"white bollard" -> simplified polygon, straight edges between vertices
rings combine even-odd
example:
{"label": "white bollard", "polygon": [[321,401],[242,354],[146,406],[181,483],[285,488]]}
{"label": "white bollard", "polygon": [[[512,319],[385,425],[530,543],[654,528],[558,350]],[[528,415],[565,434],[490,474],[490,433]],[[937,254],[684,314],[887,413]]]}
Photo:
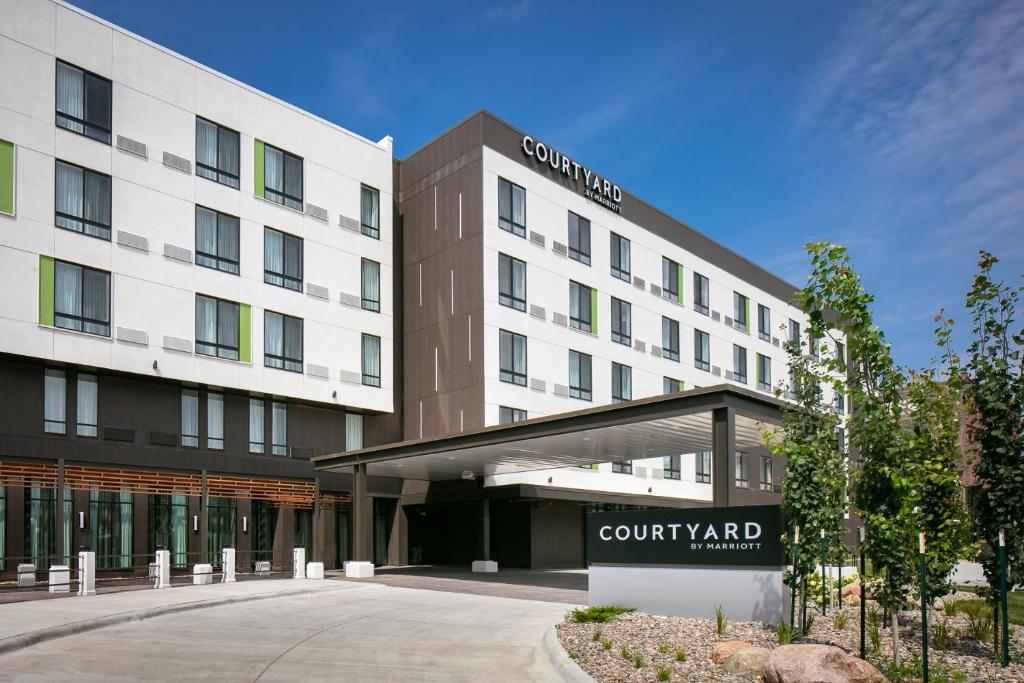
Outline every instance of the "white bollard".
{"label": "white bollard", "polygon": [[52,565],[49,570],[49,584],[48,593],[59,593],[70,592],[70,568],[66,565]]}
{"label": "white bollard", "polygon": [[95,585],[95,552],[91,551],[83,551],[78,554],[79,571],[79,584],[77,596],[90,596],[96,594]]}
{"label": "white bollard", "polygon": [[366,561],[348,561],[344,563],[344,569],[346,578],[370,578],[374,577],[374,563]]}
{"label": "white bollard", "polygon": [[18,587],[34,587],[36,580],[36,575],[35,577],[36,568],[34,564],[30,563],[20,563],[17,567],[17,573]]}
{"label": "white bollard", "polygon": [[236,582],[235,573],[235,548],[224,548],[222,551],[222,583],[231,583]]}
{"label": "white bollard", "polygon": [[321,562],[311,562],[306,564],[306,577],[309,579],[324,579],[324,564]]}
{"label": "white bollard", "polygon": [[196,564],[193,568],[193,585],[208,585],[213,583],[212,570],[212,565],[207,563],[208,564]]}
{"label": "white bollard", "polygon": [[171,588],[170,577],[170,550],[156,550],[157,579],[155,583],[155,589]]}
{"label": "white bollard", "polygon": [[293,549],[293,579],[305,579],[305,547],[297,547]]}

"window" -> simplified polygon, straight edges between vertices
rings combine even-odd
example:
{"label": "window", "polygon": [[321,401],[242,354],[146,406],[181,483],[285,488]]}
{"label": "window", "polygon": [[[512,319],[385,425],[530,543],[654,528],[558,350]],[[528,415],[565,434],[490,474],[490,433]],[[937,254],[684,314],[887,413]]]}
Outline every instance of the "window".
{"label": "window", "polygon": [[526,420],[527,418],[527,411],[520,409],[503,406],[499,406],[499,424],[508,424]]}
{"label": "window", "polygon": [[765,341],[771,341],[770,322],[770,309],[762,304],[758,304],[758,332],[759,338]]}
{"label": "window", "polygon": [[299,157],[264,143],[264,198],[299,211],[303,211],[303,160]]}
{"label": "window", "polygon": [[632,474],[633,470],[632,461],[628,460],[623,461],[612,461],[612,471],[615,473]]}
{"label": "window", "polygon": [[712,453],[709,451],[695,453],[695,481],[698,483],[706,483],[710,484],[712,480]]}
{"label": "window", "polygon": [[792,344],[799,345],[801,341],[800,336],[800,324],[796,321],[790,319],[788,325],[789,337],[788,341]]}
{"label": "window", "polygon": [[249,404],[249,453],[258,454],[264,453],[264,441],[265,437],[264,422],[265,412],[264,401],[260,399],[250,399]]}
{"label": "window", "polygon": [[207,448],[213,450],[223,450],[224,446],[224,399],[223,394],[209,392],[207,395]]}
{"label": "window", "polygon": [[274,285],[301,292],[303,276],[303,240],[299,238],[265,226],[264,254],[265,258],[265,282]]}
{"label": "window", "polygon": [[835,341],[836,357],[839,371],[844,372],[847,370],[846,355],[846,350],[844,342]]}
{"label": "window", "polygon": [[132,567],[134,495],[129,491],[111,492],[102,492],[96,489],[91,489],[89,497],[89,519],[93,534],[91,549],[95,552],[96,569],[127,569]]}
{"label": "window", "polygon": [[287,407],[285,403],[273,402],[272,407],[272,454],[285,456],[288,455],[287,424]]}
{"label": "window", "polygon": [[196,175],[206,178],[236,189],[239,188],[240,148],[239,143],[239,133],[207,120],[197,117],[196,122]]}
{"label": "window", "polygon": [[820,360],[820,351],[817,337],[813,334],[812,330],[808,330],[808,343],[809,353],[812,358],[816,360]]}
{"label": "window", "polygon": [[363,448],[363,438],[364,434],[363,427],[363,415],[358,413],[346,413],[345,451],[359,450]]}
{"label": "window", "polygon": [[749,488],[749,459],[747,453],[737,451],[735,454],[735,474],[736,486],[740,488]]}
{"label": "window", "polygon": [[526,222],[525,208],[526,200],[525,189],[499,177],[498,182],[499,218],[498,222],[500,228],[522,237],[526,236]]}
{"label": "window", "polygon": [[630,241],[627,239],[615,233],[611,233],[610,255],[611,261],[611,274],[618,278],[630,282],[631,276]]}
{"label": "window", "polygon": [[760,490],[769,492],[773,490],[773,478],[772,474],[773,466],[773,462],[771,456],[761,456],[760,461]]}
{"label": "window", "polygon": [[181,395],[181,446],[198,449],[199,443],[199,408],[198,391],[184,388]]}
{"label": "window", "polygon": [[570,327],[588,332],[592,332],[592,300],[595,292],[589,287],[570,280]]}
{"label": "window", "polygon": [[499,334],[499,376],[501,381],[526,386],[527,363],[526,337],[522,335],[503,330]]}
{"label": "window", "polygon": [[694,366],[698,369],[706,371],[710,371],[710,339],[708,333],[695,329],[694,332]]}
{"label": "window", "polygon": [[46,369],[44,376],[44,432],[55,434],[65,434],[66,428],[66,378],[64,370]]}
{"label": "window", "polygon": [[710,299],[709,292],[709,280],[704,276],[695,272],[693,277],[694,283],[694,310],[705,315],[709,314]]}
{"label": "window", "polygon": [[679,322],[663,316],[662,321],[662,351],[663,357],[675,361],[679,361],[680,355]]}
{"label": "window", "polygon": [[591,225],[589,219],[584,218],[572,212],[568,212],[568,257],[587,265],[591,264]]}
{"label": "window", "polygon": [[303,319],[297,318],[270,311],[264,311],[265,340],[264,344],[265,356],[265,366],[301,373],[303,369]]}
{"label": "window", "polygon": [[684,390],[684,382],[670,377],[665,376],[663,379],[663,394],[669,394],[679,392]]}
{"label": "window", "polygon": [[109,176],[58,160],[55,163],[55,225],[60,228],[107,240],[111,239],[111,180]]}
{"label": "window", "polygon": [[195,263],[198,265],[234,274],[239,274],[239,218],[200,206],[196,206]]}
{"label": "window", "polygon": [[362,336],[362,384],[368,386],[381,387],[381,342],[380,337],[373,335],[364,333]]}
{"label": "window", "polygon": [[611,299],[611,340],[628,346],[632,344],[631,335],[631,304],[613,297]]}
{"label": "window", "polygon": [[835,398],[835,410],[838,416],[843,416],[845,413],[845,395],[841,393],[836,393]]}
{"label": "window", "polygon": [[746,384],[747,380],[747,349],[738,345],[733,345],[733,379],[738,382]]}
{"label": "window", "polygon": [[571,350],[569,350],[569,396],[589,401],[592,399],[592,359],[590,355]]}
{"label": "window", "polygon": [[380,312],[380,264],[375,261],[363,258],[361,261],[361,309],[377,312]]}
{"label": "window", "polygon": [[526,266],[525,262],[504,254],[499,254],[499,304],[521,311],[526,311]]}
{"label": "window", "polygon": [[195,352],[200,354],[235,360],[239,360],[239,304],[197,294],[196,299],[196,335]]}
{"label": "window", "polygon": [[631,367],[614,362],[612,364],[612,403],[617,403],[632,400],[631,383]]}
{"label": "window", "polygon": [[681,459],[679,455],[670,455],[668,456],[663,456],[662,462],[663,472],[663,478],[673,480],[681,480],[681,474],[680,463]]}
{"label": "window", "polygon": [[112,85],[109,80],[58,60],[56,64],[56,125],[68,130],[108,144],[111,140]]}
{"label": "window", "polygon": [[362,184],[361,189],[361,233],[378,240],[380,236],[380,205],[379,190]]}
{"label": "window", "polygon": [[662,257],[662,297],[681,302],[680,293],[681,278],[682,268],[680,264],[666,257]]}
{"label": "window", "polygon": [[54,309],[54,326],[106,337],[110,337],[110,274],[106,272],[55,260]]}
{"label": "window", "polygon": [[744,295],[734,292],[734,326],[738,329],[749,331],[749,298]]}
{"label": "window", "polygon": [[757,375],[757,388],[768,392],[771,388],[772,379],[771,374],[771,358],[762,354],[757,354],[756,359],[757,365],[756,369]]}
{"label": "window", "polygon": [[78,374],[77,381],[76,403],[77,407],[77,417],[76,434],[81,437],[97,437],[98,433],[97,413],[98,389],[97,376],[89,374]]}

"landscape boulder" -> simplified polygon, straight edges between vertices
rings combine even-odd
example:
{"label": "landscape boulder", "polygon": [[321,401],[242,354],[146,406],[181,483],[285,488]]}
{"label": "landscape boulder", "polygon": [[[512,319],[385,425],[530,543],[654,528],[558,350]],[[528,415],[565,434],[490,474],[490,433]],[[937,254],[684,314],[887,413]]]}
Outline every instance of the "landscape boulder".
{"label": "landscape boulder", "polygon": [[781,646],[771,651],[764,664],[762,674],[765,683],[884,683],[887,679],[870,663],[848,654],[839,647],[817,644],[796,644]]}
{"label": "landscape boulder", "polygon": [[854,596],[859,598],[861,594],[861,589],[859,583],[852,583],[842,587],[841,593],[844,598]]}
{"label": "landscape boulder", "polygon": [[719,643],[714,646],[711,653],[711,658],[714,663],[721,664],[734,653],[740,650],[753,647],[752,643],[735,640],[731,640]]}
{"label": "landscape boulder", "polygon": [[755,678],[761,674],[766,660],[770,654],[770,650],[762,647],[746,647],[735,652],[723,661],[722,667],[728,672],[750,678]]}

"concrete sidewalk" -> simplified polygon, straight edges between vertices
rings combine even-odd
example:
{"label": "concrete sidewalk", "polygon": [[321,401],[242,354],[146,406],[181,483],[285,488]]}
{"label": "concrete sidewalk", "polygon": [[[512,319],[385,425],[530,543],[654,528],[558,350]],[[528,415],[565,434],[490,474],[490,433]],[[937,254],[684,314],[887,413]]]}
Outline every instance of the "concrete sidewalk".
{"label": "concrete sidewalk", "polygon": [[137,590],[93,596],[41,601],[37,600],[0,605],[0,654],[44,641],[121,623],[190,610],[264,599],[299,595],[317,592],[348,590],[361,590],[361,584],[323,580],[267,579],[201,586],[182,586],[159,590]]}

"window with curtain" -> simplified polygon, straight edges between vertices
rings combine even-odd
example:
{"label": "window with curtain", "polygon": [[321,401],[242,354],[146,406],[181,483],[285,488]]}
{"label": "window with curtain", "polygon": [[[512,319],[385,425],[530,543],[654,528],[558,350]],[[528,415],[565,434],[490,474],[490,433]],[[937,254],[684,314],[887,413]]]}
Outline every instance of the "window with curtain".
{"label": "window with curtain", "polygon": [[693,276],[694,285],[693,290],[693,300],[694,310],[705,315],[709,315],[710,298],[709,291],[709,281],[707,277],[695,272]]}
{"label": "window with curtain", "polygon": [[110,337],[110,273],[61,261],[54,261],[54,326],[106,337]]}
{"label": "window with curtain", "polygon": [[195,351],[199,354],[219,357],[234,360],[239,360],[239,304],[197,294],[196,299],[196,334]]}
{"label": "window with curtain", "polygon": [[380,337],[364,333],[362,334],[361,355],[361,361],[362,384],[368,386],[381,387],[381,342]]}
{"label": "window with curtain", "polygon": [[749,329],[748,313],[749,303],[749,299],[747,296],[734,292],[734,327],[745,330]]}
{"label": "window with curtain", "polygon": [[617,403],[632,400],[631,381],[631,367],[623,364],[612,362],[612,402]]}
{"label": "window with curtain", "polygon": [[663,394],[669,394],[678,392],[683,390],[683,382],[674,378],[663,376]]}
{"label": "window with curtain", "polygon": [[376,312],[380,312],[380,264],[375,261],[363,258],[361,261],[361,305],[362,309]]}
{"label": "window with curtain", "polygon": [[345,451],[358,450],[363,448],[363,415],[356,413],[346,413]]}
{"label": "window with curtain", "polygon": [[239,271],[239,218],[200,206],[196,206],[195,245],[195,264],[238,275]]}
{"label": "window with curtain", "polygon": [[303,162],[302,158],[265,143],[264,148],[264,198],[299,211],[303,211]]}
{"label": "window with curtain", "polygon": [[96,375],[86,374],[78,374],[77,379],[77,390],[76,403],[77,415],[76,434],[81,437],[98,437],[97,415],[98,384]]}
{"label": "window with curtain", "polygon": [[681,270],[678,263],[666,257],[662,257],[662,296],[670,299],[677,300],[679,295],[679,289],[680,285],[679,276]]}
{"label": "window with curtain", "polygon": [[800,323],[789,318],[788,325],[788,341],[792,344],[800,345],[801,341],[801,330]]}
{"label": "window with curtain", "polygon": [[26,559],[34,565],[37,570],[48,569],[56,553],[56,490],[36,487],[27,487],[25,491],[24,504],[25,538],[24,552]]}
{"label": "window with curtain", "polygon": [[762,304],[758,304],[758,332],[759,338],[765,341],[771,341],[771,332],[770,309],[766,306]]}
{"label": "window with curtain", "polygon": [[681,480],[681,470],[680,463],[681,459],[680,455],[670,455],[662,457],[663,478],[671,480]]}
{"label": "window with curtain", "polygon": [[760,461],[760,490],[769,492],[773,490],[773,462],[771,456],[761,456]]}
{"label": "window with curtain", "polygon": [[188,532],[188,498],[183,495],[160,495],[150,494],[148,498],[148,525],[147,530],[148,554],[153,555],[157,549],[165,549],[170,551],[170,561],[173,568],[187,568]]}
{"label": "window with curtain", "polygon": [[734,363],[733,364],[733,377],[735,381],[745,384],[747,383],[747,350],[743,347],[738,345],[734,345],[733,350]]}
{"label": "window with curtain", "polygon": [[749,458],[747,453],[737,451],[735,454],[735,482],[737,487],[744,488],[749,488]]}
{"label": "window with curtain", "polygon": [[57,60],[56,65],[56,125],[65,129],[108,144],[111,142],[112,96],[112,82],[107,79],[62,61]]}
{"label": "window with curtain", "polygon": [[588,332],[592,332],[592,312],[591,308],[592,298],[592,288],[570,280],[570,327]]}
{"label": "window with curtain", "polygon": [[198,391],[191,389],[182,389],[181,400],[181,446],[191,448],[199,448],[199,406]]}
{"label": "window with curtain", "polygon": [[265,366],[301,373],[303,369],[303,319],[285,315],[270,311],[264,311],[265,340],[264,345]]}
{"label": "window with curtain", "polygon": [[240,149],[238,132],[197,116],[196,123],[196,175],[236,189],[239,188]]}
{"label": "window with curtain", "polygon": [[274,285],[301,292],[303,277],[303,240],[299,238],[265,226],[264,254],[265,258],[265,282]]}
{"label": "window with curtain", "polygon": [[520,311],[526,311],[526,262],[507,255],[499,253],[499,303],[504,306],[510,307]]}
{"label": "window with curtain", "polygon": [[264,420],[265,414],[264,401],[260,399],[250,399],[249,404],[249,453],[260,454],[264,453],[264,441],[265,437]]}
{"label": "window with curtain", "polygon": [[633,474],[633,465],[631,460],[625,460],[621,461],[612,461],[612,473]]}
{"label": "window with curtain", "polygon": [[613,297],[611,299],[611,340],[628,346],[632,344],[631,335],[631,304]]}
{"label": "window with curtain", "polygon": [[712,479],[712,454],[709,450],[695,453],[695,481],[698,483],[706,483],[710,484]]}
{"label": "window with curtain", "polygon": [[272,455],[288,456],[287,406],[286,403],[273,402],[272,407]]}
{"label": "window with curtain", "polygon": [[362,184],[361,189],[361,233],[376,239],[380,239],[380,197],[379,190]]}
{"label": "window with curtain", "polygon": [[111,177],[61,160],[55,160],[55,225],[60,228],[80,233],[109,241],[111,237]]}
{"label": "window with curtain", "polygon": [[771,358],[761,354],[757,354],[757,385],[759,389],[766,391],[771,390],[772,377],[771,374]]}
{"label": "window with curtain", "polygon": [[66,376],[64,371],[53,369],[46,369],[44,375],[44,433],[65,434],[66,430]]}
{"label": "window with curtain", "polygon": [[591,264],[591,225],[589,220],[569,211],[568,216],[568,257],[587,265]]}
{"label": "window with curtain", "polygon": [[499,406],[499,424],[509,424],[521,421],[525,421],[527,418],[527,411],[522,409],[515,408],[504,406]]}
{"label": "window with curtain", "polygon": [[235,547],[236,500],[228,498],[211,498],[207,499],[207,562],[216,567],[221,567],[223,547]]}
{"label": "window with curtain", "polygon": [[522,386],[526,386],[527,370],[527,351],[526,347],[527,341],[525,336],[504,330],[499,330],[499,380]]}
{"label": "window with curtain", "polygon": [[573,350],[569,350],[569,397],[590,401],[592,397],[592,356]]}
{"label": "window with curtain", "polygon": [[836,393],[835,398],[834,396],[835,411],[839,416],[843,416],[845,413],[845,395],[841,393]]}
{"label": "window with curtain", "polygon": [[90,510],[89,517],[93,540],[92,549],[96,554],[96,569],[127,569],[132,567],[133,535],[133,499],[130,491],[105,492],[94,489],[90,491]]}
{"label": "window with curtain", "polygon": [[223,450],[224,446],[224,398],[223,394],[219,393],[208,392],[206,396],[207,400],[207,448],[213,450]]}
{"label": "window with curtain", "polygon": [[694,332],[694,364],[697,369],[706,371],[710,371],[710,338],[708,333],[695,329]]}
{"label": "window with curtain", "polygon": [[526,237],[525,212],[526,197],[525,189],[503,178],[498,178],[498,191],[499,215],[498,222],[500,228],[522,237]]}
{"label": "window with curtain", "polygon": [[610,248],[611,274],[615,277],[629,282],[631,279],[631,257],[630,253],[631,245],[630,240],[615,233],[611,233]]}
{"label": "window with curtain", "polygon": [[670,360],[679,361],[680,357],[680,352],[679,325],[678,321],[663,316],[662,321],[662,353],[663,357]]}

